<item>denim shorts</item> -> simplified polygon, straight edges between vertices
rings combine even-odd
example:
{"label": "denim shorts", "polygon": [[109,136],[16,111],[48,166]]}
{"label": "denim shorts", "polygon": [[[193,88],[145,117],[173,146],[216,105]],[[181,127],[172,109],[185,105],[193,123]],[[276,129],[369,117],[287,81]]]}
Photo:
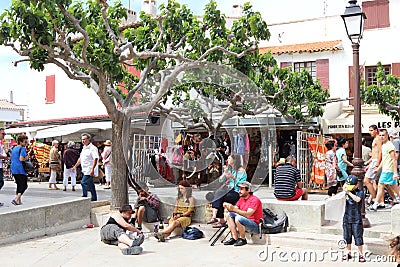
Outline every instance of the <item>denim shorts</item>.
{"label": "denim shorts", "polygon": [[362,222],[358,223],[347,223],[343,222],[343,237],[347,244],[351,244],[352,242],[352,238],[354,235],[355,245],[357,246],[361,246],[364,244],[363,239],[363,227]]}
{"label": "denim shorts", "polygon": [[230,217],[234,220],[238,222],[245,227],[247,232],[254,233],[259,233],[259,227],[257,223],[245,217],[233,212],[229,212]]}

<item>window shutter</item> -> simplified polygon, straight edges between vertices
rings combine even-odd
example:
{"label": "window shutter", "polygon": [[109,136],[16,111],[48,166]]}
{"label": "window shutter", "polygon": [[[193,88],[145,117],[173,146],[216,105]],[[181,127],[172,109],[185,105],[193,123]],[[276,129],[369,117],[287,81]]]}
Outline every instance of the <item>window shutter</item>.
{"label": "window shutter", "polygon": [[400,77],[400,63],[392,63],[392,74],[397,77]]}
{"label": "window shutter", "polygon": [[321,84],[323,89],[325,89],[329,88],[329,59],[318,59],[320,60],[316,60],[316,77],[320,80],[320,84]]}
{"label": "window shutter", "polygon": [[285,68],[291,66],[292,66],[292,62],[281,62],[280,65],[281,68]]}
{"label": "window shutter", "polygon": [[55,75],[49,75],[51,76],[46,76],[46,95],[45,102],[46,104],[50,104],[55,103]]}
{"label": "window shutter", "polygon": [[387,0],[378,0],[377,3],[377,8],[378,26],[379,28],[383,28],[390,27],[389,8],[389,1]]}

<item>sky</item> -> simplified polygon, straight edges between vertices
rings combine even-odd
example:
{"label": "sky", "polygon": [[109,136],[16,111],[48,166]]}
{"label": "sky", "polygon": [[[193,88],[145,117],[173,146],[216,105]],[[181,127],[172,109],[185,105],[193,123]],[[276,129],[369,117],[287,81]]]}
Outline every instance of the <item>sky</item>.
{"label": "sky", "polygon": [[[0,46],[0,78],[1,82],[0,93],[0,98],[9,100],[10,91],[12,91],[14,103],[21,105],[29,105],[29,95],[36,92],[29,92],[30,87],[29,74],[30,70],[28,64],[24,63],[21,63],[15,68],[12,62],[20,58],[11,48]],[[243,5],[244,2],[251,2],[255,11],[259,10],[266,2],[271,0],[255,0],[251,1],[247,0],[217,0],[218,6],[223,13],[228,14],[230,13],[233,4],[239,4]],[[181,4],[185,4],[196,14],[203,14],[204,7],[208,2],[210,0],[178,0]],[[142,0],[121,0],[123,5],[138,12],[141,10]],[[11,6],[12,0],[0,0],[0,14],[8,7]],[[166,0],[160,0],[156,2],[159,5],[166,2]]]}

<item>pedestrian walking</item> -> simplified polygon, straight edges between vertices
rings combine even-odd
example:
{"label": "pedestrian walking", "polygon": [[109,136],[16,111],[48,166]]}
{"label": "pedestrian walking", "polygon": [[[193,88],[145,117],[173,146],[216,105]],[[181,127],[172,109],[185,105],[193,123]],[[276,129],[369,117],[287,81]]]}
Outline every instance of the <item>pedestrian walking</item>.
{"label": "pedestrian walking", "polygon": [[10,202],[14,205],[21,205],[22,203],[21,198],[23,194],[26,190],[28,186],[27,181],[28,176],[23,166],[23,162],[27,159],[26,146],[28,142],[28,137],[22,134],[17,137],[17,146],[13,147],[11,158],[11,172],[14,178],[16,185],[17,183],[16,195],[15,199]]}
{"label": "pedestrian walking", "polygon": [[74,150],[75,142],[71,141],[69,141],[67,145],[67,149],[65,150],[63,155],[64,167],[64,173],[63,184],[64,188],[63,191],[67,191],[68,182],[68,178],[71,177],[71,181],[72,191],[75,191],[76,181],[77,170],[72,168],[77,162],[80,156],[79,152],[75,149]]}
{"label": "pedestrian walking", "polygon": [[104,147],[105,146],[103,151],[101,154],[103,160],[102,164],[103,163],[105,174],[106,185],[104,189],[110,189],[111,187],[112,167],[111,161],[112,159],[112,143],[110,140],[106,140],[104,143]]}

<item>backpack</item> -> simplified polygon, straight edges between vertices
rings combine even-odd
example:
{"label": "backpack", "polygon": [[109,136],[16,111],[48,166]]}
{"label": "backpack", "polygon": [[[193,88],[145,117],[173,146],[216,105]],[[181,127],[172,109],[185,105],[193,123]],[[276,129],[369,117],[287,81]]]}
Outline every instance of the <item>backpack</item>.
{"label": "backpack", "polygon": [[287,228],[289,224],[288,218],[285,212],[283,214],[279,219],[277,215],[270,210],[271,209],[265,208],[263,210],[263,220],[260,225],[260,234],[272,234],[284,232],[287,232]]}
{"label": "backpack", "polygon": [[183,231],[182,238],[190,240],[194,240],[202,238],[204,235],[202,231],[195,227],[191,227],[187,226],[188,227],[185,227]]}

